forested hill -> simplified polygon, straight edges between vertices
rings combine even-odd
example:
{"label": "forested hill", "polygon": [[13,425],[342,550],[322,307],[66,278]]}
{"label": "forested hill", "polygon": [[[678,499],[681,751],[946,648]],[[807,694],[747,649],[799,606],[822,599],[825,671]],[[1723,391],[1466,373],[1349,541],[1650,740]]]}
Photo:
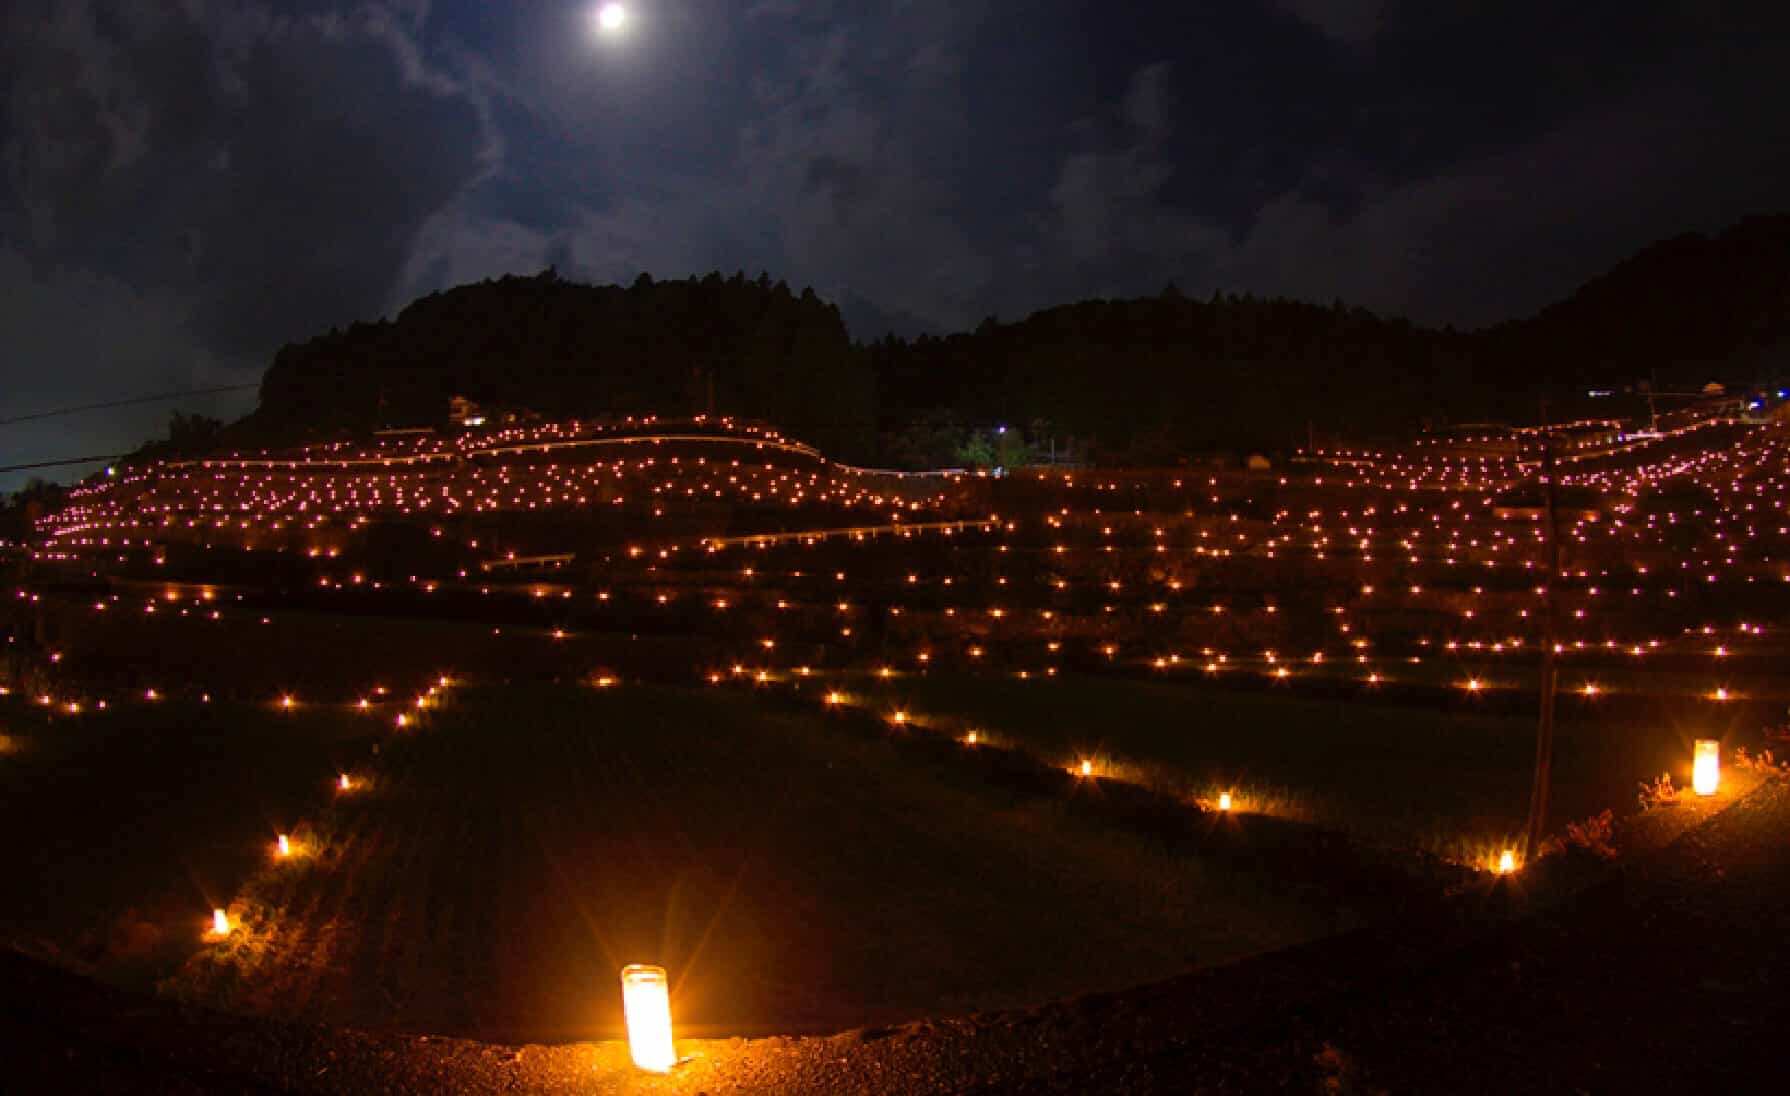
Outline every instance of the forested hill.
{"label": "forested hill", "polygon": [[339,430],[440,423],[456,394],[489,406],[531,409],[554,418],[649,412],[675,414],[702,410],[711,396],[717,411],[769,421],[832,452],[863,455],[874,435],[872,381],[860,354],[854,351],[837,309],[805,289],[798,296],[781,282],[718,275],[658,283],[643,275],[629,288],[575,284],[548,272],[532,277],[507,277],[419,298],[390,322],[361,323],[280,350],[264,378],[258,410],[237,434],[286,438]]}
{"label": "forested hill", "polygon": [[1403,434],[1425,422],[1534,421],[1544,394],[1557,414],[1633,412],[1636,401],[1586,401],[1587,388],[1621,389],[1646,380],[1661,390],[1694,390],[1710,380],[1742,384],[1790,381],[1790,216],[1748,218],[1715,237],[1686,235],[1648,247],[1534,317],[1475,332],[1430,329],[1344,307],[1221,295],[1195,300],[1170,286],[1154,298],[1090,301],[1048,309],[1015,323],[984,322],[974,333],[876,342],[869,349],[878,379],[879,416],[887,429],[947,406],[962,420],[1020,423],[1047,419],[1053,434],[1096,439],[1100,450],[1141,460],[1206,448],[1288,447],[1303,441],[1309,431],[1350,438]]}
{"label": "forested hill", "polygon": [[1790,369],[1790,215],[1750,217],[1713,236],[1686,234],[1646,247],[1539,314],[1486,332],[1495,353],[1508,357],[1529,356],[1601,372],[1643,377],[1657,369],[1662,385],[1685,385],[1720,374],[1746,380]]}
{"label": "forested hill", "polygon": [[910,421],[943,403],[970,421],[1050,421],[1054,433],[1072,433],[1145,458],[1204,448],[1284,448],[1305,440],[1307,430],[1356,438],[1407,432],[1425,421],[1534,421],[1544,393],[1558,412],[1610,412],[1621,403],[1585,403],[1586,388],[1617,389],[1647,380],[1660,389],[1697,389],[1710,380],[1743,383],[1790,380],[1790,217],[1755,217],[1714,236],[1682,236],[1646,248],[1536,316],[1481,331],[1442,331],[1343,307],[1225,295],[1195,300],[1170,286],[1154,298],[1064,304],[1010,324],[988,321],[971,334],[880,341],[869,349],[879,380],[879,412],[885,427]]}
{"label": "forested hill", "polygon": [[1026,425],[1041,418],[1060,436],[1068,435],[1148,461],[1210,448],[1286,448],[1304,440],[1309,425],[1359,434],[1408,429],[1423,418],[1474,405],[1470,392],[1473,371],[1465,339],[1344,308],[1236,297],[1192,300],[1171,289],[1156,298],[1084,302],[1053,308],[1013,324],[985,323],[973,333],[900,342],[887,339],[868,348],[878,376],[881,418],[887,428],[947,405],[961,418]]}
{"label": "forested hill", "polygon": [[1425,423],[1532,420],[1545,390],[1561,413],[1590,386],[1621,388],[1650,378],[1661,388],[1790,380],[1790,217],[1751,218],[1714,237],[1684,236],[1649,247],[1535,316],[1474,333],[1432,329],[1350,308],[1226,295],[1190,297],[1171,286],[1155,297],[1070,304],[951,336],[852,344],[837,308],[808,291],[740,275],[595,287],[566,282],[550,272],[465,286],[418,300],[391,322],[360,324],[281,350],[264,379],[260,409],[229,440],[236,442],[443,420],[451,395],[563,417],[639,412],[688,413],[713,405],[718,412],[763,419],[847,459],[928,463],[961,442],[965,427],[1001,423],[1076,442],[1077,452],[1115,460],[1158,460],[1214,449],[1288,448],[1308,434],[1354,437],[1403,434]]}

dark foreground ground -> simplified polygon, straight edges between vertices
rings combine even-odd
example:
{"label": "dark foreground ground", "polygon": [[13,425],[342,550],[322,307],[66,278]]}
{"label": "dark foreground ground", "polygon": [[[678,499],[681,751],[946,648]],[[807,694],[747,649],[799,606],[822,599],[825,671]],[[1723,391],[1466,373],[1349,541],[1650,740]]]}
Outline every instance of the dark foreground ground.
{"label": "dark foreground ground", "polygon": [[1521,894],[1500,890],[1466,897],[1452,915],[1354,933],[1148,987],[1045,1007],[812,1038],[687,1042],[680,1047],[692,1059],[667,1079],[634,1075],[617,1043],[517,1047],[424,1037],[388,1036],[219,1015],[100,986],[17,956],[0,956],[0,1052],[8,1091],[629,1092],[1185,1092],[1189,1091],[1478,1092],[1783,1091],[1790,1069],[1781,1039],[1790,1011],[1786,910],[1790,910],[1790,784],[1775,781],[1655,853],[1640,857],[1556,909],[1504,920],[1497,913],[1521,905]]}

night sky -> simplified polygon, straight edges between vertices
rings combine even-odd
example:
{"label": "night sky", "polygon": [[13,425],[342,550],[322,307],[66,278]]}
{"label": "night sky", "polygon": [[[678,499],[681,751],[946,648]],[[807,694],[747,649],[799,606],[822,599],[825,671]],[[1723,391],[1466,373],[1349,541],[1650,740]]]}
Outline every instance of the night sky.
{"label": "night sky", "polygon": [[[390,314],[423,292],[545,265],[593,282],[760,269],[837,301],[857,337],[950,330],[1088,296],[1154,293],[1172,278],[1189,295],[1225,291],[1345,301],[1427,322],[1475,326],[1535,310],[1649,241],[1790,207],[1790,11],[1782,3],[1274,0],[1153,3],[943,0],[631,0],[622,31],[599,33],[594,2],[419,0],[362,3],[12,0],[0,7],[0,392],[0,418],[58,406],[257,379],[274,348],[333,326]],[[119,450],[162,430],[170,404],[0,428],[0,464]],[[247,393],[179,405],[223,416],[253,405]]]}

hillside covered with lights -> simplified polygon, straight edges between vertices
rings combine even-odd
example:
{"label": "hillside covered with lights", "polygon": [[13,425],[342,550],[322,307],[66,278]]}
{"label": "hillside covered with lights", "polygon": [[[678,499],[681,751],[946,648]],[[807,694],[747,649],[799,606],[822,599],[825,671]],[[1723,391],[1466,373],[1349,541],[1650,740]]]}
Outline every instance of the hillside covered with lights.
{"label": "hillside covered with lights", "polygon": [[[1580,419],[1543,430],[1489,427],[1311,449],[1269,464],[914,473],[844,464],[799,435],[726,417],[641,415],[499,423],[144,457],[83,483],[37,520],[2,611],[0,855],[38,885],[0,897],[0,934],[20,951],[16,980],[90,1010],[146,992],[256,1043],[236,1059],[254,1077],[294,1023],[324,1046],[362,1030],[396,1056],[357,1066],[372,1088],[421,1061],[462,1087],[475,1081],[427,1051],[446,1036],[480,1057],[519,1043],[554,1043],[546,1053],[504,1051],[492,1083],[626,1087],[628,1019],[612,984],[624,963],[664,966],[682,1054],[673,1079],[816,1091],[895,1044],[976,1056],[964,1075],[1073,1067],[1106,1077],[1120,1044],[1172,1055],[1152,1025],[1266,991],[1286,968],[1346,986],[1389,940],[1414,964],[1470,964],[1455,949],[1521,926],[1757,802],[1783,804],[1784,619],[1790,616],[1790,448],[1782,396],[1755,392],[1700,400],[1650,420]],[[1527,827],[1540,683],[1553,672],[1559,728],[1546,827]],[[1551,567],[1538,476],[1556,461],[1558,567]],[[1118,1023],[1086,994],[1123,995],[1139,1007]],[[896,1089],[923,1092],[953,1074],[932,1064]]]}
{"label": "hillside covered with lights", "polygon": [[691,415],[714,409],[735,417],[767,421],[844,457],[863,456],[872,425],[873,392],[870,378],[854,356],[838,311],[807,290],[795,296],[785,284],[712,274],[702,279],[656,282],[644,275],[630,287],[578,285],[547,271],[536,277],[508,277],[427,296],[409,305],[394,320],[354,325],[278,351],[264,378],[259,406],[241,434],[282,439],[446,422],[450,400],[457,395],[498,411],[524,409],[554,420],[647,414]]}

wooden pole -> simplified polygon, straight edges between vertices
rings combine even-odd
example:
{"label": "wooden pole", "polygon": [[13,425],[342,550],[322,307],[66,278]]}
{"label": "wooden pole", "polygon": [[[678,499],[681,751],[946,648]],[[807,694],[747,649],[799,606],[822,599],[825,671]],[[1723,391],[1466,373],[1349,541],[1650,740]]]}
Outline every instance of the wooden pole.
{"label": "wooden pole", "polygon": [[1542,480],[1544,495],[1544,550],[1542,647],[1540,709],[1533,782],[1524,848],[1525,861],[1532,858],[1545,832],[1547,816],[1553,752],[1555,701],[1558,676],[1555,627],[1555,587],[1559,565],[1559,552],[1557,536],[1555,469],[1551,432],[1548,426],[1545,400],[1542,406],[1543,431]]}

